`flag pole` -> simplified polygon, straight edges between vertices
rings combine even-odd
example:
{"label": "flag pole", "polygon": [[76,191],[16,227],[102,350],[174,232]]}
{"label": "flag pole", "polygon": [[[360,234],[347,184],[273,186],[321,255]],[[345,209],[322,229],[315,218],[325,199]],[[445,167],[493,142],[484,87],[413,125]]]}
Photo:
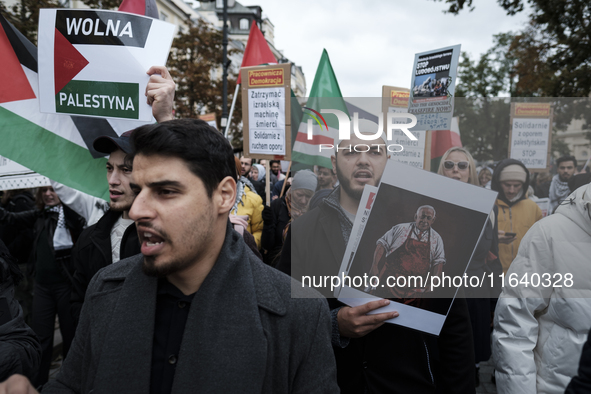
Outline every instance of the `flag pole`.
{"label": "flag pole", "polygon": [[228,118],[227,123],[224,134],[224,138],[228,139],[228,135],[231,123],[232,123],[232,117],[237,97],[240,85],[241,84],[236,84],[236,86],[231,107]]}
{"label": "flag pole", "polygon": [[290,174],[292,161],[290,161],[289,165],[284,182],[282,186],[281,192],[279,197],[281,198],[283,196],[286,186],[288,178],[288,177]]}
{"label": "flag pole", "polygon": [[586,162],[581,171],[584,172],[586,167],[589,167],[591,160],[591,155],[588,160]]}

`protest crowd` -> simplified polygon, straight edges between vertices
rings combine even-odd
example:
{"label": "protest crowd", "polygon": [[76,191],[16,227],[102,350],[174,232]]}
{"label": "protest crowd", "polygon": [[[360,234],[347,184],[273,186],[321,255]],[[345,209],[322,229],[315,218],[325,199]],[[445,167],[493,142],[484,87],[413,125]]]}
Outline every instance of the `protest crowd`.
{"label": "protest crowd", "polygon": [[[41,393],[474,393],[483,382],[494,382],[498,393],[591,393],[591,271],[585,265],[591,255],[591,170],[569,155],[555,159],[555,173],[530,170],[522,161],[505,157],[489,163],[477,163],[467,148],[451,146],[425,179],[413,209],[404,219],[376,230],[363,271],[381,281],[413,276],[441,280],[460,254],[468,257],[458,274],[492,280],[484,286],[459,285],[446,293],[425,285],[391,286],[348,286],[369,296],[362,302],[339,296],[328,286],[303,286],[304,278],[338,277],[346,263],[354,262],[351,245],[361,240],[362,216],[371,207],[370,187],[380,187],[377,199],[392,175],[394,153],[379,147],[387,145],[386,133],[350,128],[349,139],[335,137],[325,165],[298,166],[295,161],[257,158],[247,152],[236,153],[224,135],[203,120],[174,117],[175,83],[165,66],[150,67],[146,97],[155,121],[118,134],[100,135],[92,140],[92,149],[107,160],[101,186],[108,190],[108,202],[53,180],[38,188],[4,190],[0,202],[0,394]],[[449,231],[457,224],[424,196],[459,193],[454,189],[492,198],[471,240],[450,240]],[[447,78],[424,82],[415,90],[425,95],[445,96],[453,86]],[[438,329],[421,329],[413,319],[435,326],[435,315],[444,316]],[[494,365],[492,375],[479,371],[484,362]],[[533,285],[534,276],[553,285]],[[53,341],[58,328],[61,340],[59,346]],[[546,212],[540,208],[539,199],[546,199]]]}

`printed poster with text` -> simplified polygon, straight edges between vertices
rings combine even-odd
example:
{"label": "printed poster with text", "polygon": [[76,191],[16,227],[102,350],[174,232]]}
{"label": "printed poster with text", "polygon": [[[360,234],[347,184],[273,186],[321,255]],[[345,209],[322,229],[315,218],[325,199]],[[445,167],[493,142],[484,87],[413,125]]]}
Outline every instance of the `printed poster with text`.
{"label": "printed poster with text", "polygon": [[464,277],[469,263],[474,255],[497,196],[496,192],[402,164],[388,159],[378,188],[365,186],[340,268],[334,294],[343,303],[353,307],[381,299],[390,299],[392,303],[371,313],[377,313],[398,311],[400,315],[386,322],[439,336],[453,300],[461,287],[483,288],[492,287],[493,277],[484,275],[468,281]]}
{"label": "printed poster with text", "polygon": [[247,157],[256,158],[276,158],[287,159],[291,149],[290,144],[291,138],[289,134],[290,124],[289,108],[290,104],[290,68],[286,67],[290,64],[269,66],[242,68],[242,80],[247,82],[243,84],[243,113],[248,115],[244,123],[244,152]]}
{"label": "printed poster with text", "polygon": [[551,124],[552,111],[550,103],[512,103],[509,157],[521,161],[529,170],[544,170],[548,167],[551,152],[550,148]]}
{"label": "printed poster with text", "polygon": [[145,72],[152,66],[164,66],[174,37],[175,26],[152,18],[123,12],[95,10],[53,9],[41,9],[39,21],[39,64],[40,112],[149,121],[153,121],[151,107],[146,103],[145,92],[149,77]]}
{"label": "printed poster with text", "polygon": [[417,118],[417,125],[411,130],[450,130],[454,106],[454,95],[458,62],[460,53],[460,44],[427,52],[420,53],[415,55],[411,85],[411,95],[407,112],[414,114]]}
{"label": "printed poster with text", "polygon": [[[415,128],[409,130],[418,140],[410,140],[401,129],[395,129],[392,131],[393,139],[393,143],[403,146],[404,150],[392,156],[393,160],[421,169],[425,169],[425,164],[430,162],[430,146],[427,150],[427,130],[420,130]],[[405,88],[390,86],[383,86],[382,91],[382,98],[383,102],[382,111],[384,118],[384,125],[388,123],[387,113],[407,113],[409,104],[410,90]],[[392,123],[397,124],[401,124],[409,122],[407,118],[394,118]]]}

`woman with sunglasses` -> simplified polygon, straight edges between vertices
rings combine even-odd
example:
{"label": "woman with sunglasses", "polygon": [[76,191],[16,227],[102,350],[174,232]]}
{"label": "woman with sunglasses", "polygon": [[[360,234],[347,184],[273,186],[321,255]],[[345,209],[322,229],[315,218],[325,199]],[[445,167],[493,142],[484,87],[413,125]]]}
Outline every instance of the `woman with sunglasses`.
{"label": "woman with sunglasses", "polygon": [[[479,362],[488,360],[491,355],[490,339],[491,335],[491,322],[497,298],[500,292],[498,288],[488,288],[484,287],[475,289],[467,286],[464,291],[466,297],[472,325],[476,367],[476,386],[479,386]],[[467,269],[466,273],[468,277],[475,276],[481,277],[492,272],[496,278],[503,271],[498,258],[498,238],[497,207],[495,206],[486,224],[486,228]],[[466,183],[480,186],[473,158],[467,150],[461,147],[453,147],[443,154],[440,164],[438,174]]]}

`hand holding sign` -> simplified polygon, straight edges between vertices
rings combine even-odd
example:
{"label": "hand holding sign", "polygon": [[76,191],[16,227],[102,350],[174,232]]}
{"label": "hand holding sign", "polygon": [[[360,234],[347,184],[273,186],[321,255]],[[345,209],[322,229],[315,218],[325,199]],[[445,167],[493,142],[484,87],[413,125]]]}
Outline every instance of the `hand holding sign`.
{"label": "hand holding sign", "polygon": [[173,109],[175,89],[175,84],[171,76],[166,67],[162,66],[152,66],[147,72],[150,77],[148,84],[147,83],[145,94],[147,98],[147,103],[152,106],[152,113],[156,121],[160,123],[174,118],[173,113]]}
{"label": "hand holding sign", "polygon": [[362,337],[384,324],[385,321],[399,316],[399,312],[390,312],[374,314],[368,314],[371,312],[390,304],[390,300],[379,300],[370,302],[360,306],[352,307],[345,306],[340,309],[337,315],[339,329],[341,336],[352,338],[357,338]]}

